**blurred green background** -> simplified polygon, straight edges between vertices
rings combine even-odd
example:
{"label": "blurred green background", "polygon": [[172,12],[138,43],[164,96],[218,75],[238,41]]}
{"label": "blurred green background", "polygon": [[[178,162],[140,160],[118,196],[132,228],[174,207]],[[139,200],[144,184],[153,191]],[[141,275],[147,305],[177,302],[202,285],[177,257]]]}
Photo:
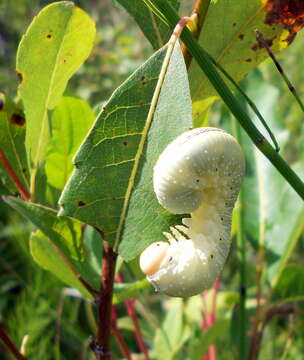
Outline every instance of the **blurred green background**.
{"label": "blurred green background", "polygon": [[[29,359],[93,359],[87,345],[88,334],[94,333],[95,324],[92,318],[93,307],[77,296],[72,289],[66,289],[58,280],[35,264],[29,255],[28,242],[30,232],[33,228],[0,200],[0,325],[4,324],[12,338],[19,347],[25,334],[31,333],[29,343]],[[93,53],[69,83],[67,92],[85,98],[93,108],[99,108],[109,97],[115,88],[124,80],[144,61],[153,53],[152,48],[136,24],[124,10],[109,0],[83,0],[74,2],[92,16],[97,25],[97,37]],[[255,100],[265,117],[271,114],[272,118],[271,123],[278,132],[278,140],[284,142],[284,155],[289,163],[295,164],[304,160],[304,141],[303,115],[271,61],[267,60],[255,70],[241,84]],[[0,0],[0,91],[15,99],[18,82],[15,69],[16,50],[22,35],[37,12],[51,1],[24,0],[18,1]],[[296,346],[291,352],[294,359],[300,359],[304,351],[303,339],[304,331],[303,326],[294,321],[292,330],[289,329],[287,320],[277,319],[267,331],[260,359],[272,359],[275,352],[282,353],[290,330],[294,332]],[[304,89],[303,45],[304,37],[303,32],[296,37],[292,45],[277,56],[299,94],[303,97]],[[158,301],[159,297],[153,296],[144,298],[139,297],[137,308],[143,318],[141,323],[145,339],[153,339],[153,333],[147,323],[161,323],[166,315]],[[119,306],[120,327],[127,342],[133,350],[137,351],[129,319],[125,316],[124,308]],[[233,250],[223,275],[223,279],[229,279],[231,290],[238,290],[237,266]],[[209,122],[214,125],[225,124],[231,120],[220,100],[213,105]],[[254,240],[248,250],[250,281],[254,284],[255,246]],[[292,262],[301,263],[304,252],[304,240],[302,236],[292,256]],[[220,337],[219,344],[228,351],[222,353],[220,359],[233,359],[232,354],[224,340]],[[182,12],[186,13],[193,1],[183,1]],[[9,358],[0,342],[0,359]],[[191,312],[197,311],[198,307],[194,301],[188,306]],[[114,343],[113,358],[119,358],[119,350]],[[223,323],[224,328],[218,328],[219,333],[228,327]],[[270,99],[269,94],[274,90],[275,94]]]}

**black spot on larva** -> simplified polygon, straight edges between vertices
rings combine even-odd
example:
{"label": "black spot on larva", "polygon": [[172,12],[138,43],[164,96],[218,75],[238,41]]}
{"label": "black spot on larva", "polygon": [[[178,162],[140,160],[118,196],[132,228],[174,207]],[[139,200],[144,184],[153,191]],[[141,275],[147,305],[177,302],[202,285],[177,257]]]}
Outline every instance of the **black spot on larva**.
{"label": "black spot on larva", "polygon": [[24,126],[25,122],[25,118],[21,115],[17,113],[16,113],[12,114],[12,115],[10,119],[10,122],[13,124],[21,127]]}
{"label": "black spot on larva", "polygon": [[214,255],[212,253],[210,256],[212,260],[214,256]]}
{"label": "black spot on larva", "polygon": [[124,146],[127,146],[128,144],[127,140],[126,142],[125,140],[123,143]]}
{"label": "black spot on larva", "polygon": [[160,243],[155,244],[158,246],[160,246]]}
{"label": "black spot on larva", "polygon": [[17,71],[16,73],[18,78],[20,82],[21,83],[23,79],[23,75],[19,72]]}
{"label": "black spot on larva", "polygon": [[85,202],[81,201],[79,201],[78,204],[79,207],[85,206],[86,205]]}
{"label": "black spot on larva", "polygon": [[0,100],[0,111],[2,111],[4,107],[4,102],[1,98]]}
{"label": "black spot on larva", "polygon": [[170,256],[169,261],[170,262],[174,259],[172,258],[174,257]]}

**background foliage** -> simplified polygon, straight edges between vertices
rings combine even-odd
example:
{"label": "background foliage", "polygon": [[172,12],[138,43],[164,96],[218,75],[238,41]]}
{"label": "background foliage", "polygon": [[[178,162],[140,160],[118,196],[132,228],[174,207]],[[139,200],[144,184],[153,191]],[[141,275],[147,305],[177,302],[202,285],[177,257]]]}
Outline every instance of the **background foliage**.
{"label": "background foliage", "polygon": [[[48,236],[51,242],[41,241],[45,237],[43,223],[34,224],[40,229],[30,236],[35,227],[22,218],[5,203],[0,201],[0,322],[4,326],[19,347],[25,334],[30,334],[26,352],[30,359],[92,359],[88,344],[88,334],[95,334],[94,306],[82,298],[77,290],[85,292],[84,288],[66,287],[51,272],[56,274],[66,283],[71,284],[69,269],[47,268],[45,254],[57,256],[51,244],[63,242],[72,227],[76,233],[82,231],[81,225],[75,222],[57,226]],[[303,229],[304,217],[303,205],[299,198],[270,164],[253,146],[246,135],[241,132],[239,139],[245,151],[247,162],[247,173],[242,192],[243,224],[246,234],[247,306],[249,323],[254,324],[257,314],[256,289],[260,287],[260,300],[276,306],[282,303],[295,304],[299,314],[273,318],[265,329],[259,359],[268,359],[276,357],[284,359],[301,358],[304,351],[303,315],[304,287],[302,262],[304,247]],[[148,287],[137,295],[136,308],[143,335],[152,359],[194,359],[202,356],[212,342],[218,350],[218,359],[233,359],[236,355],[238,330],[235,326],[238,316],[239,266],[237,260],[237,245],[235,240],[221,279],[221,286],[217,298],[217,323],[206,333],[201,330],[202,316],[210,311],[212,293],[194,297],[186,301],[172,299],[156,294]],[[131,17],[122,9],[123,1],[90,1],[76,2],[96,21],[97,39],[90,57],[71,80],[64,96],[52,115],[55,133],[62,134],[69,131],[69,126],[60,128],[61,118],[68,112],[73,122],[73,108],[80,117],[84,136],[95,116],[115,89],[154,52],[150,44]],[[281,146],[283,156],[298,172],[303,174],[304,138],[303,115],[271,62],[267,60],[255,70],[242,82],[242,86],[253,99],[271,126]],[[0,90],[9,98],[16,98],[18,81],[15,71],[16,50],[21,37],[34,16],[48,1],[27,0],[15,2],[4,0],[0,5]],[[57,168],[63,157],[68,163],[82,139],[76,137],[74,143],[64,145],[55,140],[47,151],[48,163],[46,173],[51,185],[48,189],[47,198],[40,201],[55,207],[61,190],[73,167],[61,169],[60,176],[52,177],[52,164]],[[85,247],[93,254],[83,262],[82,253],[74,253],[75,264],[82,275],[97,285],[101,257],[98,234],[90,227],[84,230]],[[291,45],[277,56],[301,96],[304,91],[304,71],[299,60],[303,55],[303,34],[299,33]],[[120,303],[116,308],[118,319],[117,324],[133,354],[141,352],[134,338],[134,329],[124,305]],[[225,106],[218,100],[204,121],[234,132],[233,121]],[[120,269],[126,281],[142,280],[143,275],[139,272],[136,259]],[[45,210],[41,208],[30,213],[29,209],[23,209],[27,216],[35,218]],[[122,358],[117,343],[113,340],[113,358]],[[187,14],[192,2],[184,1],[180,13]],[[0,353],[3,358],[9,357],[0,343]],[[235,221],[233,233],[236,241],[237,220]],[[7,190],[1,184],[1,194],[8,194]],[[75,250],[80,246],[66,244]],[[36,262],[41,264],[47,271],[38,266]],[[53,219],[50,213],[49,222]]]}

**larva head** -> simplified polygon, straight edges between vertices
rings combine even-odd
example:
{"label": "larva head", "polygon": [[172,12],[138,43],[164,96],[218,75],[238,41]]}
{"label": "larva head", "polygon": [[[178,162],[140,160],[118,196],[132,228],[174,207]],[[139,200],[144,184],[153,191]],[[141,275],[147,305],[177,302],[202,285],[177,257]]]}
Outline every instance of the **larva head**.
{"label": "larva head", "polygon": [[154,242],[156,243],[152,243],[149,247],[144,250],[140,257],[140,267],[143,272],[144,273],[148,276],[152,275],[158,271],[162,262],[166,255],[167,249],[169,248],[169,244],[166,242]]}

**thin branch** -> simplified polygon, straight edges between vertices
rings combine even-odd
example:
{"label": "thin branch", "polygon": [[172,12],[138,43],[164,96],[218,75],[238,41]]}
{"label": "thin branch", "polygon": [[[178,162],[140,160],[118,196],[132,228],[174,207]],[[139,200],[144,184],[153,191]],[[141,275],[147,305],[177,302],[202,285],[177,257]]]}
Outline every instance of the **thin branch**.
{"label": "thin branch", "polygon": [[[195,0],[193,5],[192,8],[190,17],[193,18],[196,16],[196,25],[194,30],[193,33],[196,39],[199,39],[200,35],[208,10],[211,0]],[[183,43],[181,47],[181,49],[183,53],[187,69],[189,69],[191,62],[193,58],[191,53],[189,51],[184,43]]]}
{"label": "thin branch", "polygon": [[266,50],[270,58],[271,58],[277,69],[283,78],[287,86],[291,93],[295,98],[299,105],[302,111],[304,112],[304,106],[296,90],[287,76],[280,64],[276,59],[267,42],[264,38],[261,32],[257,29],[255,30],[256,36],[256,37],[261,46]]}
{"label": "thin branch", "polygon": [[112,332],[116,339],[118,343],[120,349],[125,359],[126,358],[128,360],[132,360],[130,351],[129,350],[126,343],[123,338],[117,326],[117,318],[114,305],[113,307],[112,305]]}
{"label": "thin branch", "polygon": [[95,354],[97,360],[111,360],[110,344],[111,330],[112,326],[111,323],[113,286],[114,280],[115,268],[117,256],[110,245],[107,241],[103,241],[102,269],[100,291],[96,299],[96,303],[98,308],[98,324],[97,339],[95,343],[91,343],[91,347]]}
{"label": "thin branch", "polygon": [[0,161],[8,174],[15,185],[18,191],[22,197],[25,201],[29,201],[30,199],[30,194],[21,182],[18,177],[14,170],[9,161],[2,150],[0,148]]}
{"label": "thin branch", "polygon": [[[144,354],[145,360],[150,360],[150,359],[146,345],[144,342],[141,331],[137,316],[135,309],[135,304],[136,298],[131,298],[133,299],[127,300],[124,302],[127,310],[128,315],[131,319],[133,323],[135,332],[135,337],[139,348],[142,353]],[[123,278],[121,274],[117,274],[117,278],[118,282],[123,283]]]}
{"label": "thin branch", "polygon": [[259,330],[254,336],[252,339],[250,349],[248,360],[253,360],[257,359],[258,354],[262,340],[264,330],[266,326],[271,320],[274,316],[279,315],[285,315],[296,314],[297,310],[294,305],[284,304],[283,305],[270,308],[266,313],[262,322],[261,326]]}
{"label": "thin branch", "polygon": [[21,353],[18,349],[13,343],[9,337],[6,333],[3,328],[0,327],[0,338],[3,342],[11,354],[18,360],[27,360],[27,358],[23,355]]}
{"label": "thin branch", "polygon": [[64,262],[69,268],[73,274],[78,280],[92,296],[94,299],[99,293],[94,289],[93,289],[91,285],[85,280],[74,266],[70,260],[64,255],[60,248],[53,244],[54,247],[57,253]]}

